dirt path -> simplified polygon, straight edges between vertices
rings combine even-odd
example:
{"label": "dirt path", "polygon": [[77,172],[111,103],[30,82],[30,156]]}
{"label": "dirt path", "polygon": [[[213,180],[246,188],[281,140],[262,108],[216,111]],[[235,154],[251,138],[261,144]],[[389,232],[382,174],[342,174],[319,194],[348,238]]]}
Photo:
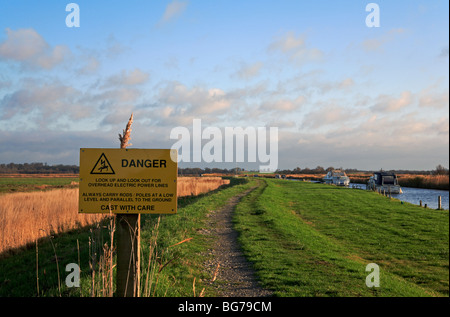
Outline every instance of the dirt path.
{"label": "dirt path", "polygon": [[222,209],[213,211],[209,215],[209,220],[204,233],[210,235],[217,237],[214,247],[210,252],[213,258],[206,263],[207,269],[211,271],[213,276],[217,271],[216,281],[211,284],[219,291],[221,297],[261,297],[272,296],[271,292],[262,288],[259,284],[254,275],[252,268],[243,255],[237,240],[239,234],[233,229],[232,218],[234,208],[241,199],[255,188],[253,188],[236,196],[232,197]]}

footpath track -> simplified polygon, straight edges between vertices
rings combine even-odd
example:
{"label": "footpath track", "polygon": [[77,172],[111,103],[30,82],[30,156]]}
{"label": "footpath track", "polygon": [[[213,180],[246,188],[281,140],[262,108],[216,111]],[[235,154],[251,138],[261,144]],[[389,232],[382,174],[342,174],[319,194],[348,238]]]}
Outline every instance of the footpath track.
{"label": "footpath track", "polygon": [[255,276],[250,264],[244,256],[238,242],[238,234],[233,228],[232,220],[234,209],[241,199],[252,191],[258,187],[254,187],[231,198],[221,209],[215,210],[210,213],[206,229],[204,233],[215,237],[215,243],[213,249],[209,251],[212,258],[205,263],[206,268],[216,274],[216,281],[212,284],[217,290],[220,297],[265,297],[272,296],[272,292],[261,287]]}

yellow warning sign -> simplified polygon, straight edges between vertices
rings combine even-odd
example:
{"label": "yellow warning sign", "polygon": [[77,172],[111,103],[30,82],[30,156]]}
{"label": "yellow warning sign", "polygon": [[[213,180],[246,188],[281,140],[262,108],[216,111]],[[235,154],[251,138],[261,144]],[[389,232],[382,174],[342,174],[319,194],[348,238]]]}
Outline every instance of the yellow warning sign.
{"label": "yellow warning sign", "polygon": [[170,214],[177,213],[177,151],[170,149],[105,149],[81,148],[80,154],[79,213],[131,213]]}

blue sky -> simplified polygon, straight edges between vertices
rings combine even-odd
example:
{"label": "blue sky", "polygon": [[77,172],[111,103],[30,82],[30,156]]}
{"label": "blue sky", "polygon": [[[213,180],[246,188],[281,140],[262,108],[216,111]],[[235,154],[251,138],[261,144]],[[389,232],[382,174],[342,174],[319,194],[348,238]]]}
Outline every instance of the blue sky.
{"label": "blue sky", "polygon": [[[70,28],[65,25],[67,1],[19,1],[0,1],[0,163],[46,162],[50,164],[78,164],[80,147],[118,147],[117,133],[121,132],[131,112],[136,116],[131,141],[137,148],[170,148],[175,141],[169,138],[171,129],[180,126],[192,129],[193,118],[201,119],[204,127],[247,127],[276,126],[279,130],[279,168],[328,166],[365,169],[433,169],[437,164],[449,165],[448,1],[377,1],[380,11],[380,27],[367,28],[365,8],[369,1],[75,1],[80,7],[80,28]],[[214,163],[194,165],[223,167]]]}

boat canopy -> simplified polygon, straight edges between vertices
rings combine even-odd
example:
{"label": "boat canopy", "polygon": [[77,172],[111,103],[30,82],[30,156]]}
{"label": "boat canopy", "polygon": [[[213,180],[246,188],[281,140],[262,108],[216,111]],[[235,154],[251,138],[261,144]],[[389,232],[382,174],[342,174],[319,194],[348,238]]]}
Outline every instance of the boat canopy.
{"label": "boat canopy", "polygon": [[373,178],[375,182],[375,184],[380,185],[384,184],[387,185],[398,185],[397,177],[394,173],[386,172],[375,172]]}

